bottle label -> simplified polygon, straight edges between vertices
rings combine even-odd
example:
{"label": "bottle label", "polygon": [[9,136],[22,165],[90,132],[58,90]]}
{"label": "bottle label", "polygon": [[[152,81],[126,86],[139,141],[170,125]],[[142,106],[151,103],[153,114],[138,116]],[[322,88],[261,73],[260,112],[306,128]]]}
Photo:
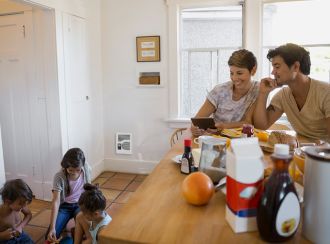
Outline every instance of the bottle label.
{"label": "bottle label", "polygon": [[189,163],[187,158],[182,158],[181,163],[181,172],[184,173],[189,174]]}
{"label": "bottle label", "polygon": [[276,218],[276,230],[279,235],[285,237],[287,237],[291,235],[297,230],[300,220],[300,207],[299,202],[297,197],[293,192],[289,192],[286,196],[282,202],[282,203],[279,208]]}

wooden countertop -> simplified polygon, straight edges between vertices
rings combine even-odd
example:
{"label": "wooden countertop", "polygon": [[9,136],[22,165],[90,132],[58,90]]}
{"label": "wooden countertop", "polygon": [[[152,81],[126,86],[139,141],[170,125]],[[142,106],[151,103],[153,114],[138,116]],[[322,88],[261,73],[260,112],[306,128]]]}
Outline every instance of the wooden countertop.
{"label": "wooden countertop", "polygon": [[[114,218],[111,223],[102,230],[100,234],[99,243],[103,244],[108,243],[190,243],[265,243],[261,240],[258,231],[245,233],[235,234],[225,220],[225,196],[221,191],[217,192],[206,206],[197,207],[186,203],[181,193],[181,185],[186,175],[181,174],[179,165],[173,162],[171,158],[183,152],[183,146],[179,143],[174,146],[164,157],[149,176],[144,181],[128,202]],[[301,227],[289,243],[310,243],[301,236]]]}

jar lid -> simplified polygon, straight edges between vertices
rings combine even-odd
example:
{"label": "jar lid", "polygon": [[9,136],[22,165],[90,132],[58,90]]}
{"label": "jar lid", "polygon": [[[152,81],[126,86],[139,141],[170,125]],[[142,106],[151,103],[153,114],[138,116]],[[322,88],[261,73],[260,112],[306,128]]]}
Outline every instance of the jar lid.
{"label": "jar lid", "polygon": [[285,156],[289,155],[289,145],[285,144],[275,144],[274,149],[274,154],[278,155]]}
{"label": "jar lid", "polygon": [[309,146],[308,148],[307,146],[305,150],[304,150],[307,155],[308,156],[315,159],[324,161],[328,161],[330,164],[330,146]]}
{"label": "jar lid", "polygon": [[186,146],[191,147],[192,142],[191,139],[184,139],[184,146],[186,147],[188,147]]}

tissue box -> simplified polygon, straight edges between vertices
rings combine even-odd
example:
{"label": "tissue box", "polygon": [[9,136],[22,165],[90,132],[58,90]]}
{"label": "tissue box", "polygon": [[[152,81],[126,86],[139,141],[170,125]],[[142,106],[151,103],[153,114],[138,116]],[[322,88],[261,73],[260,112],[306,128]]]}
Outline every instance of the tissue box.
{"label": "tissue box", "polygon": [[243,139],[236,139],[231,141],[231,150],[227,150],[227,180],[226,185],[227,189],[226,200],[226,219],[235,233],[251,231],[257,230],[256,218],[257,212],[257,208],[263,189],[264,166],[262,161],[263,153],[258,143],[258,138],[245,138]]}

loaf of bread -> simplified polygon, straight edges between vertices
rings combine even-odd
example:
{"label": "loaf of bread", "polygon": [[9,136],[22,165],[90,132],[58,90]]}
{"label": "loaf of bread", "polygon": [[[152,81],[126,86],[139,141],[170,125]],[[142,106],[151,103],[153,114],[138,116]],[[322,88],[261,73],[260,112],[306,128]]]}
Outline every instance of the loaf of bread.
{"label": "loaf of bread", "polygon": [[272,146],[274,146],[276,144],[288,144],[290,148],[290,150],[293,150],[298,147],[298,142],[296,138],[296,137],[293,136],[286,133],[284,132],[286,131],[272,131],[270,135],[269,134],[268,143]]}

